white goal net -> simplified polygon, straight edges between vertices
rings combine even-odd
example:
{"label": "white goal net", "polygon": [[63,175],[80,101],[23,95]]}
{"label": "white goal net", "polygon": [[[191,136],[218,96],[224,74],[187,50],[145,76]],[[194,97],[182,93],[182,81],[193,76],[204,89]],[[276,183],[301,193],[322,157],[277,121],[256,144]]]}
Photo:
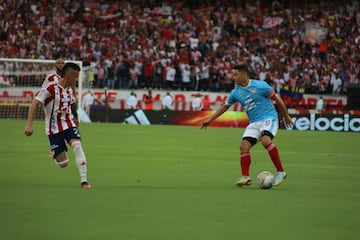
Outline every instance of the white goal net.
{"label": "white goal net", "polygon": [[[28,59],[6,58],[0,58],[0,118],[5,119],[27,119],[28,109],[35,96],[39,91],[43,82],[47,75],[56,71],[55,66],[55,60]],[[81,61],[70,61],[79,65],[81,69],[79,77],[77,89],[78,99],[78,107],[80,108],[82,104],[83,89],[91,88],[91,83],[89,80],[90,67],[84,67]],[[43,109],[39,108],[34,119],[39,120],[44,119]]]}

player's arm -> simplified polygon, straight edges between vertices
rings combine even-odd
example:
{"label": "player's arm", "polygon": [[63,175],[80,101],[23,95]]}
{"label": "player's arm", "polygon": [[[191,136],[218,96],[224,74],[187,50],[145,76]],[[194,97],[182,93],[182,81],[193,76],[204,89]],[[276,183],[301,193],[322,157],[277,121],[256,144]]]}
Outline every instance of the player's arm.
{"label": "player's arm", "polygon": [[220,109],[217,109],[215,113],[210,116],[209,119],[202,123],[201,129],[206,128],[207,128],[208,125],[210,125],[210,123],[220,116],[230,108],[231,104],[223,104],[223,105],[218,108]]}
{"label": "player's arm", "polygon": [[30,106],[28,114],[27,122],[26,127],[24,132],[26,136],[31,136],[33,132],[32,125],[35,114],[38,107],[41,103],[38,99],[34,99],[31,105]]}
{"label": "player's arm", "polygon": [[79,125],[79,123],[77,111],[77,104],[78,106],[77,102],[75,102],[71,104],[71,111],[74,117],[75,122],[78,127]]}
{"label": "player's arm", "polygon": [[285,127],[290,128],[295,124],[293,122],[287,111],[285,104],[279,95],[274,92],[272,92],[270,96],[273,101],[275,101],[277,108],[279,112],[280,117],[284,120]]}

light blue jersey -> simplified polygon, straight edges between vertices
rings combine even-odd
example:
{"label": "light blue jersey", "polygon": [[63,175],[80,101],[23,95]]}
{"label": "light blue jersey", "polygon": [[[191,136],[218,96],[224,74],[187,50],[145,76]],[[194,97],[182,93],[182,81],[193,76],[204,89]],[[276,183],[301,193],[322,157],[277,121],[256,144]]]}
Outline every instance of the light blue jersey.
{"label": "light blue jersey", "polygon": [[266,82],[257,80],[250,79],[249,85],[245,87],[238,85],[232,90],[227,100],[227,104],[233,104],[239,102],[244,108],[249,118],[250,123],[261,122],[270,119],[278,120],[277,112],[270,98],[269,98],[273,93],[273,89]]}

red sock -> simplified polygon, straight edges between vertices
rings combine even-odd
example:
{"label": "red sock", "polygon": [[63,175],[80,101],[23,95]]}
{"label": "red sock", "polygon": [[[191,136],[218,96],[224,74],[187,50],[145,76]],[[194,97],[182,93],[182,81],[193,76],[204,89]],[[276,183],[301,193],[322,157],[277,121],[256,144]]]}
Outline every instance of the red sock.
{"label": "red sock", "polygon": [[251,157],[249,152],[244,152],[240,154],[240,164],[241,168],[242,176],[249,176],[249,170],[251,162]]}
{"label": "red sock", "polygon": [[278,171],[284,171],[280,158],[278,151],[278,150],[275,144],[272,143],[265,147],[268,152],[273,163],[277,170]]}

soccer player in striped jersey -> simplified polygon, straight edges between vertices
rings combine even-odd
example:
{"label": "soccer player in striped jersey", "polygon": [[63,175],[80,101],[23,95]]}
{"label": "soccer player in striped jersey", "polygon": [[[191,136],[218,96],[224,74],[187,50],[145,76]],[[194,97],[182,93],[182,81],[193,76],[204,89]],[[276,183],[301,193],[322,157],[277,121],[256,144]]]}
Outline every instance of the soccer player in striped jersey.
{"label": "soccer player in striped jersey", "polygon": [[202,124],[201,128],[205,128],[213,121],[229,109],[232,104],[238,102],[244,107],[249,119],[249,124],[244,131],[240,147],[240,163],[242,175],[236,185],[240,187],[251,184],[251,179],[249,175],[249,171],[251,162],[250,150],[259,140],[268,153],[277,171],[274,184],[276,186],[282,183],[283,179],[285,179],[287,175],[283,168],[277,147],[272,141],[278,130],[278,114],[273,102],[274,101],[281,117],[282,117],[287,128],[293,127],[293,123],[288,113],[285,105],[283,101],[265,81],[250,79],[248,69],[246,65],[238,65],[233,68],[233,76],[236,86],[231,92],[226,103],[222,106]]}
{"label": "soccer player in striped jersey", "polygon": [[65,63],[63,58],[57,58],[55,64],[56,71],[53,73],[49,73],[51,74],[47,75],[42,85],[42,87],[44,87],[51,82],[56,82],[60,79],[61,71]]}
{"label": "soccer player in striped jersey", "polygon": [[[64,59],[60,57],[61,58],[57,58],[55,62],[55,67],[56,71],[52,73],[48,74],[43,82],[42,87],[45,87],[50,83],[56,82],[56,84],[61,77],[61,71],[64,66],[65,62],[65,60]],[[51,156],[53,155],[52,151],[50,151],[49,156]],[[74,93],[75,91],[75,86],[72,86]],[[74,104],[75,109],[77,109],[77,105],[75,105]],[[77,104],[77,100],[76,103]],[[76,97],[76,94],[75,95]]]}
{"label": "soccer player in striped jersey", "polygon": [[51,150],[56,163],[59,167],[63,168],[67,166],[69,162],[69,157],[68,159],[66,142],[70,145],[74,152],[76,159],[76,163],[80,173],[80,182],[82,188],[91,188],[91,186],[87,180],[87,163],[85,154],[82,147],[80,133],[78,128],[78,124],[76,110],[76,101],[74,87],[79,76],[80,68],[77,64],[68,61],[61,70],[60,79],[57,81],[53,81],[45,85],[40,91],[33,101],[29,109],[28,117],[25,132],[25,136],[31,136],[33,133],[32,124],[37,107],[42,104],[45,112],[45,128],[49,141]]}

